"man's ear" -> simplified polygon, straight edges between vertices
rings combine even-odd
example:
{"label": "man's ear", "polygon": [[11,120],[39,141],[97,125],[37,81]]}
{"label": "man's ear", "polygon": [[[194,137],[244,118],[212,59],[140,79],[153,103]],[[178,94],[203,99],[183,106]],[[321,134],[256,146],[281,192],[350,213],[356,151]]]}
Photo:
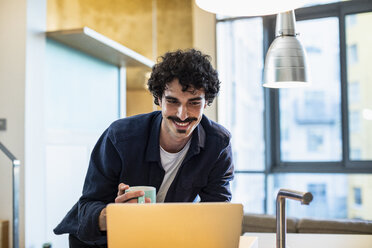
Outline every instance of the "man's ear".
{"label": "man's ear", "polygon": [[158,97],[158,102],[160,107],[162,107],[162,102],[160,97]]}

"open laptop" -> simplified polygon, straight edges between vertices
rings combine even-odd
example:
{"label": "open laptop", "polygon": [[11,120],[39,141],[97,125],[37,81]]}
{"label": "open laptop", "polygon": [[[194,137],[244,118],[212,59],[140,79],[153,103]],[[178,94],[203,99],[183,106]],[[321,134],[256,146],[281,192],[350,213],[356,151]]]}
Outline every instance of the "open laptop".
{"label": "open laptop", "polygon": [[173,248],[238,248],[241,232],[243,213],[243,206],[240,204],[224,203],[162,203],[158,204],[109,204],[107,208],[107,228],[108,248],[164,248],[168,247]]}

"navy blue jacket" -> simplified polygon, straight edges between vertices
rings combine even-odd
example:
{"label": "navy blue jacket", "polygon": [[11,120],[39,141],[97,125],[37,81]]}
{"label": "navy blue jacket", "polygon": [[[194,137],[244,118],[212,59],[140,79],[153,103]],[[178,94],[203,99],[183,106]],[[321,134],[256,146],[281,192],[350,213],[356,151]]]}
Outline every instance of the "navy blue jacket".
{"label": "navy blue jacket", "polygon": [[[123,183],[133,186],[143,185],[154,186],[158,191],[160,187],[165,173],[161,164],[159,145],[159,136],[162,117],[160,110],[150,113],[117,120],[103,133],[92,152],[90,162],[83,189],[83,193],[77,204],[75,204],[62,221],[53,231],[57,234],[69,233],[77,236],[80,240],[88,241],[92,244],[101,244],[106,242],[105,233],[99,230],[98,219],[100,212],[108,203],[112,203],[117,198],[118,184]],[[165,202],[193,202],[199,194],[201,202],[222,202],[231,200],[231,195],[229,183],[233,178],[233,166],[229,132],[220,125],[203,116],[200,123],[193,132],[190,147],[180,168],[165,197]]]}

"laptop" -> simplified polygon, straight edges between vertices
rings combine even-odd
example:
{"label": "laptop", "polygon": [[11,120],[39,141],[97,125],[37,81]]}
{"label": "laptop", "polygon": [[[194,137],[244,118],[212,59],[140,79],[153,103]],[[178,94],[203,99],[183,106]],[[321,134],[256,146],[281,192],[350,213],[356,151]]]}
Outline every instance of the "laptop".
{"label": "laptop", "polygon": [[243,213],[243,208],[242,204],[223,203],[160,203],[156,204],[109,204],[107,207],[107,230],[108,248],[164,248],[168,247],[173,248],[238,248],[241,232]]}

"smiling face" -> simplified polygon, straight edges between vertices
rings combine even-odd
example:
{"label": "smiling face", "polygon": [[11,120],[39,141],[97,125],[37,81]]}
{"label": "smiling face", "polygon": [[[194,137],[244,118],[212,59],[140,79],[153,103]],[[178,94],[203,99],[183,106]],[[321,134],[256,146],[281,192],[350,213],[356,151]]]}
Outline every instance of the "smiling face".
{"label": "smiling face", "polygon": [[192,88],[187,89],[187,91],[183,91],[178,79],[175,79],[168,84],[161,99],[159,99],[159,103],[162,110],[162,115],[163,117],[161,129],[161,137],[162,137],[169,141],[178,142],[186,141],[190,138],[193,131],[200,121],[201,120],[206,103],[204,90],[199,90]]}

